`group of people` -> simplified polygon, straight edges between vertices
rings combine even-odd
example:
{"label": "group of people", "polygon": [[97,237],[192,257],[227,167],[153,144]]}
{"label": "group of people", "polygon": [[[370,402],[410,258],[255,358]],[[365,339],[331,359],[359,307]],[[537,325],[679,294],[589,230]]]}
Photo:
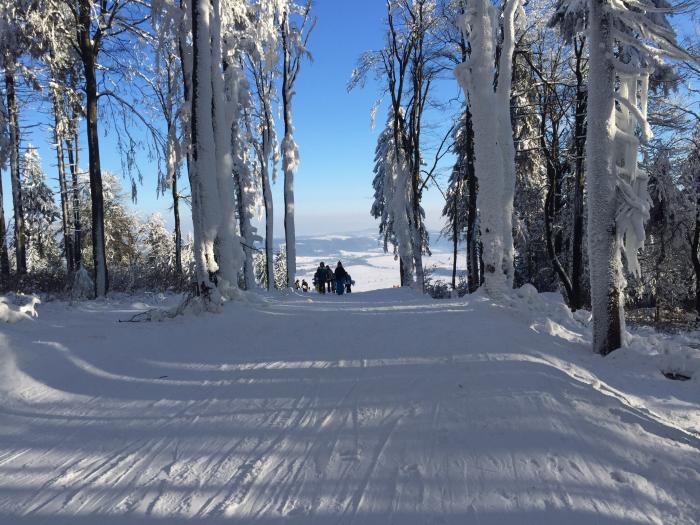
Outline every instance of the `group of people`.
{"label": "group of people", "polygon": [[[314,275],[313,282],[317,292],[322,294],[335,292],[339,295],[346,293],[351,293],[354,282],[339,260],[334,272],[330,266],[326,266],[324,262],[321,262]],[[298,278],[295,282],[295,290],[305,292],[309,292],[309,285],[305,279],[300,280]]]}
{"label": "group of people", "polygon": [[342,262],[338,261],[335,271],[329,266],[326,266],[324,262],[321,262],[314,275],[313,282],[316,289],[319,293],[325,294],[326,292],[331,293],[334,291],[339,295],[346,293],[351,293],[353,282],[351,277],[343,267]]}

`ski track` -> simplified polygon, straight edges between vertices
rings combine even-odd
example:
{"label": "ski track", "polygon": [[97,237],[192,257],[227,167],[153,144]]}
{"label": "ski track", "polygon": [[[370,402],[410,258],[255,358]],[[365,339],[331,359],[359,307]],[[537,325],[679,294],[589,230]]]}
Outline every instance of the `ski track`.
{"label": "ski track", "polygon": [[[148,325],[118,325],[107,339],[103,329],[124,313],[103,306],[86,316],[49,309],[32,325],[19,323],[0,336],[0,350],[14,349],[13,386],[0,389],[0,524],[211,524],[316,525],[355,524],[409,525],[638,524],[689,525],[700,523],[700,446],[696,437],[629,401],[617,388],[593,382],[575,371],[556,368],[541,351],[549,337],[523,328],[516,342],[501,335],[497,316],[508,317],[497,310],[475,310],[467,304],[363,299],[363,293],[350,298],[278,299],[261,305],[235,306],[221,314]],[[173,348],[160,344],[167,337],[182,342]],[[459,326],[475,315],[471,330]],[[475,327],[479,330],[478,341],[469,341]],[[236,314],[248,315],[238,328]],[[292,321],[278,327],[281,317]]]}

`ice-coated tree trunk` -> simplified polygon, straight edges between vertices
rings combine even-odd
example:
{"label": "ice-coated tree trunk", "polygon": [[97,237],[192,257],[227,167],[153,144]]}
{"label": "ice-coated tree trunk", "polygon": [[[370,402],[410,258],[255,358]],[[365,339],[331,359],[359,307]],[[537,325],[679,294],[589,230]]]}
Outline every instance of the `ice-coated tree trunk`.
{"label": "ice-coated tree trunk", "polygon": [[285,206],[284,217],[286,251],[287,287],[293,287],[296,277],[296,245],[295,222],[294,179],[299,164],[299,152],[293,136],[292,111],[292,99],[293,95],[291,53],[289,38],[289,25],[288,14],[285,10],[281,31],[283,54],[283,82],[282,91],[284,126],[284,137],[282,143],[282,158],[284,177],[284,202]]}
{"label": "ice-coated tree trunk", "polygon": [[607,0],[590,0],[588,37],[589,51],[589,63],[586,154],[586,185],[588,200],[588,244],[593,325],[593,349],[604,356],[621,346],[624,323],[621,284],[623,278],[620,248],[616,232],[617,190],[613,148],[616,131],[614,110],[615,72],[610,57],[613,49],[612,22]]}
{"label": "ice-coated tree trunk", "polygon": [[503,180],[503,193],[502,197],[503,215],[503,255],[502,266],[509,289],[513,287],[514,269],[513,213],[516,177],[515,162],[515,147],[513,137],[513,129],[511,119],[511,102],[513,59],[515,48],[515,19],[520,0],[509,0],[505,5],[503,19],[503,39],[499,56],[498,81],[496,92],[497,97],[499,126],[499,144],[502,158]]}
{"label": "ice-coated tree trunk", "polygon": [[695,193],[695,214],[693,232],[693,236],[691,242],[691,252],[690,254],[695,276],[695,302],[696,316],[700,318],[700,171],[694,176],[694,186],[693,190]]}
{"label": "ice-coated tree trunk", "polygon": [[474,157],[475,173],[479,183],[477,202],[480,213],[484,288],[489,295],[502,293],[512,286],[513,270],[513,253],[512,220],[515,179],[515,154],[510,113],[510,101],[516,13],[520,4],[518,0],[507,0],[503,15],[503,38],[498,64],[497,87],[494,91],[494,63],[498,36],[497,15],[491,2],[487,0],[474,0],[462,21],[462,29],[470,44],[471,50],[469,58],[455,69],[455,74],[460,84],[469,98],[474,132]]}
{"label": "ice-coated tree trunk", "polygon": [[214,245],[216,237],[223,220],[219,205],[216,148],[212,113],[214,109],[214,102],[212,86],[211,25],[211,0],[194,0],[192,8],[192,103],[191,132],[193,171],[192,181],[193,209],[193,222],[198,222],[194,226],[197,279],[201,294],[218,302],[218,297],[211,297],[216,291],[210,278],[218,269],[214,253]]}
{"label": "ice-coated tree trunk", "polygon": [[503,192],[504,181],[498,129],[499,117],[493,113],[502,109],[496,106],[493,85],[493,62],[495,55],[495,33],[493,8],[488,0],[475,0],[463,20],[463,30],[467,35],[472,48],[468,60],[455,69],[455,73],[470,102],[474,132],[475,160],[475,172],[479,180],[478,207],[481,213],[483,256],[485,271],[485,288],[490,292],[505,288],[506,277],[502,270],[503,252],[503,231],[504,227]]}
{"label": "ice-coated tree trunk", "polygon": [[[197,40],[193,38],[197,30],[194,10],[185,0],[180,0],[180,10],[183,15],[180,19],[181,23],[178,34],[178,53],[180,58],[183,89],[183,96],[185,103],[192,113],[190,120],[186,119],[186,111],[180,113],[181,123],[185,139],[186,163],[191,195],[191,211],[193,227],[193,249],[196,277],[196,285],[199,292],[208,293],[212,285],[209,277],[207,257],[204,234],[203,219],[200,201],[200,184],[197,176],[195,163],[193,138],[194,134],[194,107],[193,94],[195,90],[194,83],[200,79],[194,79],[194,57],[198,51]],[[187,36],[192,29],[193,40],[190,54],[188,46]],[[191,28],[187,28],[187,21],[191,24]],[[189,21],[184,15],[189,13]]]}
{"label": "ice-coated tree trunk", "polygon": [[212,102],[211,110],[212,114],[216,164],[215,172],[220,212],[220,223],[216,238],[219,270],[220,278],[226,281],[219,286],[225,285],[230,291],[238,287],[238,273],[242,267],[244,258],[240,241],[236,231],[235,192],[233,175],[232,126],[238,102],[237,82],[230,82],[232,93],[226,96],[222,67],[223,63],[221,25],[222,12],[219,0],[211,0],[212,12],[211,23],[211,58],[210,62],[211,74]]}
{"label": "ice-coated tree trunk", "polygon": [[15,87],[15,58],[9,51],[5,56],[5,81],[10,141],[10,174],[13,208],[16,266],[17,274],[22,275],[27,272],[26,252],[26,233],[22,203],[22,191],[20,173],[19,151],[20,135],[17,102]]}

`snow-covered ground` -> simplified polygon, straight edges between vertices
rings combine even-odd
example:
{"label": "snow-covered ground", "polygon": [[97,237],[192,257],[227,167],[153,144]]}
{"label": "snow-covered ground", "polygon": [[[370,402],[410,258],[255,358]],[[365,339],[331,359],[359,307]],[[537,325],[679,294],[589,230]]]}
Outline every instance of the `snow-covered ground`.
{"label": "snow-covered ground", "polygon": [[[501,305],[475,295],[465,300],[433,301],[405,290],[389,289],[343,296],[296,295],[252,296],[249,302],[228,304],[220,314],[182,317],[161,323],[118,323],[161,299],[117,299],[71,306],[57,302],[37,305],[38,317],[0,326],[0,523],[4,525],[281,524],[491,524],[495,525],[700,524],[700,377],[694,337],[675,340],[647,332],[634,338],[631,346],[605,359],[590,353],[586,315],[571,316],[554,295],[535,295],[527,288]],[[662,368],[675,367],[694,376],[689,382],[670,381],[661,374]]]}

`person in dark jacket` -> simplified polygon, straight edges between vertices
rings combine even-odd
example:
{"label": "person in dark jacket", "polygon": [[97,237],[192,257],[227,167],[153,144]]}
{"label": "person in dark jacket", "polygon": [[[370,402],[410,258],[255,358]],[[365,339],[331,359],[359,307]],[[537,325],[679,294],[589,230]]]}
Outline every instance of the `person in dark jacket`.
{"label": "person in dark jacket", "polygon": [[328,270],[323,262],[321,262],[314,275],[313,282],[316,287],[317,291],[322,294],[325,294],[326,290],[327,270]]}
{"label": "person in dark jacket", "polygon": [[335,277],[336,287],[336,293],[342,296],[345,291],[345,286],[349,276],[343,267],[342,262],[338,261],[338,263],[334,273]]}
{"label": "person in dark jacket", "polygon": [[334,273],[330,266],[326,266],[326,276],[327,292],[330,293],[335,289],[335,278]]}

